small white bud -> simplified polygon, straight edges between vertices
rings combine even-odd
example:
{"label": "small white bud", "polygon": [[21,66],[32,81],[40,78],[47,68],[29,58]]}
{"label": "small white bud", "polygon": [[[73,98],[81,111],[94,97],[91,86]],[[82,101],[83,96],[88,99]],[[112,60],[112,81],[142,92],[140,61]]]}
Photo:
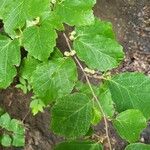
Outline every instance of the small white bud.
{"label": "small white bud", "polygon": [[70,37],[69,35],[69,39],[72,41],[76,40],[75,39],[75,37],[71,35]]}
{"label": "small white bud", "polygon": [[77,53],[75,52],[77,51],[73,50],[70,52],[71,56],[73,56]]}
{"label": "small white bud", "polygon": [[76,31],[72,31],[71,34],[73,36],[77,35],[76,34]]}
{"label": "small white bud", "polygon": [[65,51],[64,54],[66,57],[74,56],[76,53],[76,52],[77,51],[73,50],[69,52],[67,51]]}
{"label": "small white bud", "polygon": [[53,0],[51,1],[53,5],[54,4],[56,3],[56,0]]}
{"label": "small white bud", "polygon": [[86,67],[84,70],[86,72],[91,74],[95,74],[96,73],[95,70],[92,70]]}
{"label": "small white bud", "polygon": [[70,53],[67,51],[65,51],[64,54],[67,58],[68,57],[70,56]]}

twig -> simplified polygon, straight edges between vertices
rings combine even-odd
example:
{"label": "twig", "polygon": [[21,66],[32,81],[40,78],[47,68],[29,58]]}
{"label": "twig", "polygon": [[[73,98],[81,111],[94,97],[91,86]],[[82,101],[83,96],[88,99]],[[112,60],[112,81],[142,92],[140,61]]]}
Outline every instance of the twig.
{"label": "twig", "polygon": [[[89,87],[96,102],[97,103],[100,110],[102,114],[104,119],[105,129],[107,139],[109,146],[109,150],[112,150],[112,148],[109,135],[109,130],[108,132],[109,128],[108,123],[106,117],[106,116],[102,107],[94,91],[90,82],[89,78],[85,72],[83,67],[81,63],[80,63],[78,59],[75,55],[73,56],[77,64],[78,64],[82,71],[84,75]],[[68,38],[64,32],[63,35],[66,41],[68,47],[71,52],[72,50],[72,49]]]}
{"label": "twig", "polygon": [[27,112],[22,120],[23,124],[25,120],[26,119],[30,112],[30,110],[27,111],[29,112]]}

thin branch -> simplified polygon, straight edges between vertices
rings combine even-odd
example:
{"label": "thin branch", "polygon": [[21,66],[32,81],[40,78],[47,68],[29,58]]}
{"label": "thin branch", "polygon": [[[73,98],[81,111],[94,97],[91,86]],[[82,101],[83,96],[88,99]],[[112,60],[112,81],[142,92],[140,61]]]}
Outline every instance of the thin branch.
{"label": "thin branch", "polygon": [[[109,135],[109,127],[106,116],[102,107],[94,91],[90,82],[89,78],[85,72],[83,66],[82,65],[76,56],[75,55],[73,56],[76,62],[81,69],[84,75],[88,85],[95,100],[98,105],[99,108],[102,114],[104,119],[105,129],[107,139],[109,146],[109,150],[112,150],[112,148]],[[71,52],[72,50],[72,49],[68,38],[64,32],[63,35],[66,41],[68,47]]]}
{"label": "thin branch", "polygon": [[25,120],[30,113],[30,110],[28,110],[28,111],[25,115],[21,122],[23,122],[23,124]]}

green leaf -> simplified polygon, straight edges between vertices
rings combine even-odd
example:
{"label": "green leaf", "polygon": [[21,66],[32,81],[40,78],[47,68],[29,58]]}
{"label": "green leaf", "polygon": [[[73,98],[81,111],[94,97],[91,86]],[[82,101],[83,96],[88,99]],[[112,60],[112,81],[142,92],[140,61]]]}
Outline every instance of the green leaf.
{"label": "green leaf", "polygon": [[4,109],[0,107],[0,117],[3,113],[4,115]]}
{"label": "green leaf", "polygon": [[146,119],[143,115],[139,110],[131,109],[129,110],[127,110],[119,114],[114,121],[114,123],[113,121],[114,126],[121,137],[126,140],[130,143],[132,143],[138,141],[140,137],[140,134],[145,127],[147,126]]}
{"label": "green leaf", "polygon": [[32,110],[33,115],[36,115],[39,111],[42,112],[43,112],[43,107],[45,107],[45,105],[42,100],[38,99],[33,99],[30,104],[30,107]]}
{"label": "green leaf", "polygon": [[26,85],[19,84],[18,83],[15,87],[22,90],[24,94],[27,94],[28,90]]}
{"label": "green leaf", "polygon": [[25,134],[25,130],[23,126],[20,121],[16,119],[12,119],[9,124],[9,129],[8,127],[9,131],[11,131],[15,133],[15,134],[24,135]]}
{"label": "green leaf", "polygon": [[18,84],[14,87],[19,88],[24,92],[22,93],[27,94],[28,90],[28,83],[24,78],[20,77],[19,76],[19,80],[20,84]]}
{"label": "green leaf", "polygon": [[54,12],[45,12],[42,17],[41,20],[41,24],[44,24],[45,26],[45,24],[54,28],[55,29],[60,30],[58,31],[63,31],[64,29],[64,27],[62,22],[59,16]]}
{"label": "green leaf", "polygon": [[50,55],[50,53],[52,53],[56,44],[56,40],[57,36],[56,31],[54,29],[47,25],[42,25],[40,26],[36,26],[30,27],[25,29],[23,33],[23,44],[25,48],[29,53],[30,55],[39,60],[44,61],[48,59]]}
{"label": "green leaf", "polygon": [[12,145],[16,147],[21,147],[25,145],[25,139],[24,135],[14,134],[13,136],[13,140]]}
{"label": "green leaf", "polygon": [[13,0],[0,0],[0,19],[3,19],[3,17],[8,10],[9,12],[10,7],[10,3],[11,4]]}
{"label": "green leaf", "polygon": [[20,77],[19,80],[19,81],[22,85],[26,85],[26,80],[24,78]]}
{"label": "green leaf", "polygon": [[[76,84],[75,88],[77,92],[83,93],[87,95],[92,101],[93,97],[93,96],[91,91],[87,83],[84,83],[80,81],[79,80]],[[97,86],[92,85],[92,87],[96,95],[100,94],[99,93],[99,87]]]}
{"label": "green leaf", "polygon": [[110,22],[102,21],[96,18],[94,24],[92,24],[89,26],[76,27],[75,30],[76,33],[78,37],[80,37],[85,36],[90,38],[91,37],[98,35],[113,39],[115,39],[115,35],[114,33],[112,24]]}
{"label": "green leaf", "polygon": [[22,136],[25,132],[25,130],[23,126],[20,121],[15,119],[11,119],[8,113],[3,114],[0,118],[0,126],[5,129],[9,131],[11,131],[18,134],[22,134]]}
{"label": "green leaf", "polygon": [[91,125],[88,131],[85,136],[86,137],[91,137],[94,133],[95,132],[93,128],[92,129]]}
{"label": "green leaf", "polygon": [[[77,37],[74,42],[73,46],[80,60],[84,61],[88,66],[88,67],[92,69],[96,69],[100,71],[106,71],[114,68],[118,66],[121,60],[123,59],[124,55],[123,51],[122,50],[122,46],[117,43],[115,39],[113,39],[113,31],[111,35],[111,31],[110,28],[106,23],[106,28],[103,32],[102,30],[104,27],[105,23],[99,23],[100,26],[96,31],[97,23],[96,21],[95,25],[79,28],[79,32],[77,27],[77,29],[76,29],[78,34]],[[96,30],[94,33],[91,31]],[[88,33],[87,31],[89,30],[90,32]],[[99,28],[102,26],[102,29]],[[82,33],[81,31],[82,29]]]}
{"label": "green leaf", "polygon": [[6,113],[1,116],[0,117],[0,125],[3,129],[4,128],[8,129],[10,121],[11,121],[11,119],[8,113]]}
{"label": "green leaf", "polygon": [[62,52],[57,48],[54,48],[53,54],[52,52],[50,58],[51,59],[53,59],[62,58],[63,56]]}
{"label": "green leaf", "polygon": [[141,143],[133,143],[135,144],[131,144],[126,147],[125,150],[150,150],[150,145]]}
{"label": "green leaf", "polygon": [[38,97],[44,101],[44,103],[48,103],[58,98],[70,93],[72,91],[76,81],[77,81],[77,72],[76,65],[72,59],[70,58],[57,58],[59,59],[54,59],[38,67],[37,68],[32,77],[32,84],[34,92]]}
{"label": "green leaf", "polygon": [[[85,83],[78,81],[76,84],[75,89],[76,91],[84,94],[88,96],[91,101],[93,101],[93,95],[90,88],[89,87],[87,83]],[[93,106],[93,117],[91,121],[91,124],[96,125],[101,121],[102,117],[102,115],[98,108],[96,102]],[[95,94],[98,95],[99,95],[99,87],[97,86],[92,85],[92,89],[93,89]]]}
{"label": "green leaf", "polygon": [[112,99],[112,97],[110,91],[107,86],[107,85],[104,84],[100,86],[100,92],[98,96],[99,100],[100,103],[106,116],[109,118],[112,118],[113,117],[115,112],[114,103]]}
{"label": "green leaf", "polygon": [[54,149],[55,150],[103,150],[102,145],[97,143],[91,142],[86,141],[88,142],[82,142],[74,141],[72,142],[64,142],[57,145]]}
{"label": "green leaf", "polygon": [[109,82],[109,86],[112,96],[112,98],[116,106],[116,110],[119,112],[121,112],[125,110],[134,108],[135,109],[139,109],[144,115],[148,120],[150,117],[150,101],[149,103],[150,97],[149,91],[150,87],[150,78],[140,73],[130,73],[126,72],[128,73],[124,73],[117,75],[115,75]]}
{"label": "green leaf", "polygon": [[62,135],[71,138],[77,137],[85,135],[88,131],[90,127],[90,125],[92,118],[92,102],[86,95],[82,94],[77,94],[77,93],[75,94],[69,95],[62,98],[56,102],[52,109],[52,114],[51,127],[54,132],[60,135]]}
{"label": "green leaf", "polygon": [[4,18],[4,23],[5,31],[10,34],[13,35],[15,34],[14,30],[17,29],[21,28],[25,25],[25,21],[28,19],[33,19],[40,16],[43,12],[49,8],[49,0],[20,0],[18,1],[16,0],[10,3],[10,10],[6,12],[3,18]]}
{"label": "green leaf", "polygon": [[[106,116],[110,118],[112,118],[114,114],[115,110],[114,108],[114,104],[112,100],[110,91],[107,86],[103,85],[99,86],[101,87],[92,85],[92,87],[95,93],[98,97],[100,103]],[[86,94],[92,101],[93,97],[92,93],[89,87],[86,83],[81,83],[83,82],[78,81],[76,84],[75,88],[77,92],[81,92],[85,94]],[[97,104],[95,103],[96,108],[97,108]]]}
{"label": "green leaf", "polygon": [[19,43],[17,39],[12,40],[9,38],[5,36],[1,35],[0,36],[0,88],[7,88],[13,80],[13,79],[16,75],[16,69],[14,65],[19,66],[20,62],[20,50]]}
{"label": "green leaf", "polygon": [[28,19],[29,18],[32,18],[30,17],[35,18],[41,16],[44,12],[50,10],[50,0],[25,0],[27,1],[23,0],[21,0],[25,3],[31,4],[30,5],[26,7],[29,7],[28,11],[27,11],[29,15]]}
{"label": "green leaf", "polygon": [[6,147],[10,147],[11,145],[12,140],[10,136],[6,134],[2,135],[2,137],[1,142],[2,146]]}
{"label": "green leaf", "polygon": [[29,81],[30,83],[30,79],[33,73],[36,69],[36,68],[40,63],[40,61],[36,60],[38,59],[35,59],[32,57],[28,55],[28,57],[23,59],[22,64],[21,62],[20,72],[20,76],[25,79]]}
{"label": "green leaf", "polygon": [[63,22],[69,25],[74,26],[74,25],[79,26],[84,25],[88,25],[94,22],[94,17],[93,13],[92,8],[95,4],[96,2],[96,0],[86,0],[88,1],[81,0],[79,1],[75,0],[69,1],[71,0],[66,0],[61,2],[60,3],[59,1],[55,7],[54,11],[58,17],[59,15],[62,22]]}
{"label": "green leaf", "polygon": [[100,111],[97,107],[93,107],[93,118],[91,122],[93,125],[97,125],[101,120],[102,119],[102,115]]}
{"label": "green leaf", "polygon": [[0,117],[0,127],[1,127],[9,133],[13,139],[13,142],[12,140],[8,135],[4,135],[4,137],[2,137],[1,141],[2,145],[7,146],[7,143],[9,147],[10,146],[12,142],[12,145],[18,147],[16,146],[20,147],[18,146],[24,146],[25,142],[25,129],[22,123],[19,121],[15,119],[12,119],[12,121],[8,113],[6,113],[4,114]]}

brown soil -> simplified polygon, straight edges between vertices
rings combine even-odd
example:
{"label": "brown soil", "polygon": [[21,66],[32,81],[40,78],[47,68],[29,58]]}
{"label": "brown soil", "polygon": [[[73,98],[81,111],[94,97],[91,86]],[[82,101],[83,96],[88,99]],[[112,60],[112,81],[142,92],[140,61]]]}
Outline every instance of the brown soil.
{"label": "brown soil", "polygon": [[[136,71],[143,72],[148,75],[150,74],[150,41],[150,19],[149,21],[150,15],[150,4],[149,0],[97,0],[97,4],[95,7],[95,12],[96,16],[104,20],[112,22],[119,41],[123,46],[126,53],[126,58],[119,68],[114,70],[114,72],[132,71]],[[52,150],[53,146],[62,139],[57,137],[57,136],[50,132],[49,128],[50,118],[50,114],[49,112],[50,108],[43,113],[39,113],[37,116],[33,117],[29,109],[30,98],[32,94],[30,93],[26,95],[19,90],[15,88],[15,82],[12,86],[5,90],[0,90],[0,106],[3,106],[8,113],[13,117],[24,121],[26,128],[26,144],[25,148],[8,148],[8,149],[0,147],[0,150]],[[110,123],[110,131],[111,139],[113,146],[115,150],[123,150],[127,143],[126,143],[118,136]],[[105,135],[103,122],[101,124],[94,128],[96,132],[100,137],[102,139],[104,139]],[[150,129],[148,128],[141,134],[144,139],[145,143],[150,143]],[[57,43],[61,49],[66,49],[65,43],[60,35],[61,43]],[[107,150],[107,144],[105,140],[104,141],[105,145],[105,149]],[[0,31],[2,26],[0,22]],[[93,138],[97,140],[94,136]]]}

